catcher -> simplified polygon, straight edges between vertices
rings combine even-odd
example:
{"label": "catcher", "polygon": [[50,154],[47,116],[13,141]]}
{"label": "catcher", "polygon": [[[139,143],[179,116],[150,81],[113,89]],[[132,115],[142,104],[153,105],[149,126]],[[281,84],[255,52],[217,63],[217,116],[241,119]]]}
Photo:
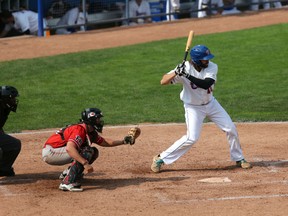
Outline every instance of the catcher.
{"label": "catcher", "polygon": [[128,144],[133,145],[136,139],[140,135],[141,131],[138,127],[131,128],[126,136],[120,140],[114,140],[100,136],[99,133],[102,133],[104,122],[102,119],[103,115],[100,109],[96,108],[88,108],[82,111],[80,122],[77,124],[69,125],[59,130],[54,134],[48,138],[42,150],[42,157],[43,161],[51,165],[57,165],[59,166],[69,164],[71,165],[67,169],[63,171],[59,177],[62,181],[60,184],[59,189],[65,191],[83,191],[79,182],[82,178],[84,174],[93,172],[93,167],[90,165],[99,157],[99,152],[97,148],[91,145],[93,143],[105,147],[111,147]]}

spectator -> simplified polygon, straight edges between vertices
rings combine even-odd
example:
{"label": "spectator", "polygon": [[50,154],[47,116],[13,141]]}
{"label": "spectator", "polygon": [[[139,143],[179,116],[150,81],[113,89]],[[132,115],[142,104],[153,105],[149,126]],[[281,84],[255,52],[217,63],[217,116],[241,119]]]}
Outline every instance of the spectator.
{"label": "spectator", "polygon": [[223,11],[223,5],[224,7],[223,0],[199,0],[198,5],[199,10],[202,10],[198,12],[198,18],[206,17],[208,15],[221,15]]}
{"label": "spectator", "polygon": [[103,136],[98,134],[101,133],[105,122],[102,119],[103,115],[100,109],[96,108],[89,108],[81,111],[81,121],[77,124],[69,125],[61,129],[51,136],[46,141],[42,150],[42,157],[45,162],[51,165],[62,166],[60,165],[71,164],[59,177],[62,181],[60,184],[59,189],[65,191],[83,191],[79,182],[83,176],[83,172],[88,173],[93,172],[93,168],[91,165],[98,157],[99,153],[98,149],[91,144],[96,144],[103,147],[113,147],[128,144],[132,145],[136,142],[132,140],[132,137],[127,134],[123,139],[117,140],[101,137]]}
{"label": "spectator", "polygon": [[[271,8],[271,5],[272,1],[270,0],[251,0],[251,4],[250,9],[254,11],[258,11],[259,9],[260,3],[262,3],[263,9],[265,9],[266,10]],[[282,7],[282,3],[279,1],[273,1],[273,4],[275,8],[280,8]]]}
{"label": "spectator", "polygon": [[238,7],[235,6],[235,0],[223,0],[223,5],[224,3],[222,15],[237,14],[242,12],[236,8]]}
{"label": "spectator", "polygon": [[198,3],[198,8],[202,10],[198,12],[198,18],[205,17],[208,15],[225,15],[241,13],[242,12],[238,10],[235,5],[235,0],[199,0]]}
{"label": "spectator", "polygon": [[[86,13],[85,11],[86,16],[85,15],[84,17],[83,2],[81,1],[79,6],[77,7],[75,7],[66,12],[59,21],[56,26],[70,26],[72,27],[64,28],[60,28],[56,30],[56,34],[69,34],[74,33],[80,30],[85,30],[84,24],[87,22],[88,13],[89,5],[90,5],[88,1],[86,1],[85,9]],[[83,26],[79,27],[75,27],[72,25],[80,25],[83,24]],[[86,17],[86,21],[85,18],[85,16]]]}
{"label": "spectator", "polygon": [[15,174],[13,167],[12,167],[21,150],[21,141],[5,133],[3,128],[6,122],[11,111],[16,113],[18,102],[17,97],[19,96],[18,92],[16,88],[11,86],[0,86],[0,177],[5,176],[14,176]]}
{"label": "spectator", "polygon": [[10,37],[23,35],[23,33],[22,33],[14,28],[14,27],[13,23],[6,23],[4,18],[3,17],[3,13],[5,18],[5,13],[10,13],[7,11],[2,11],[4,12],[0,13],[0,38],[6,37]]}
{"label": "spectator", "polygon": [[53,1],[48,11],[49,16],[52,16],[54,18],[58,18],[62,16],[68,11],[70,7],[69,4],[62,0],[53,0]]}
{"label": "spectator", "polygon": [[[3,12],[2,16],[4,23],[14,27],[17,30],[24,34],[29,35],[37,35],[38,33],[38,14],[35,12],[28,10],[24,10],[21,10],[20,11],[11,13],[12,12],[5,12],[5,15]],[[43,23],[43,27],[45,28],[46,26],[46,22],[44,18]]]}
{"label": "spectator", "polygon": [[[166,12],[167,14],[171,13],[175,13],[180,12],[180,0],[167,0],[166,3]],[[166,18],[168,20],[175,20],[177,19],[177,15],[175,14],[171,15],[167,15]]]}
{"label": "spectator", "polygon": [[[148,1],[146,0],[131,0],[133,1],[129,2],[129,18],[133,17],[132,18],[129,22],[129,25],[135,25],[147,23],[151,23],[152,21],[151,17],[140,17],[143,16],[150,16],[151,14],[150,6]],[[137,18],[138,17],[140,18]]]}

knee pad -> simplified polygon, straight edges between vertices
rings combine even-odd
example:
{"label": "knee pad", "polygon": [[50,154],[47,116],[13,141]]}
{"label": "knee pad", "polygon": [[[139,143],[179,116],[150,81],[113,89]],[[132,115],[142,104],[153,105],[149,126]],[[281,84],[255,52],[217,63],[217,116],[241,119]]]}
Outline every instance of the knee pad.
{"label": "knee pad", "polygon": [[92,147],[93,151],[94,151],[93,154],[92,161],[93,159],[92,163],[93,162],[98,158],[99,154],[99,152],[97,148],[96,147]]}
{"label": "knee pad", "polygon": [[90,164],[91,164],[98,158],[99,154],[99,152],[97,148],[95,147],[85,146],[81,151],[81,153],[80,153],[82,157],[84,157],[89,163]]}

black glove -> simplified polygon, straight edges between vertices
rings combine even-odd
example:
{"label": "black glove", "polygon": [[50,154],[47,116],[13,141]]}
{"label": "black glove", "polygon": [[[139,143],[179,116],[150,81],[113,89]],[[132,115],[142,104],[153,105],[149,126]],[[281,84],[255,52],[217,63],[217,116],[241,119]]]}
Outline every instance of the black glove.
{"label": "black glove", "polygon": [[176,75],[182,76],[186,77],[190,75],[186,72],[185,63],[180,63],[182,64],[178,64],[175,70]]}

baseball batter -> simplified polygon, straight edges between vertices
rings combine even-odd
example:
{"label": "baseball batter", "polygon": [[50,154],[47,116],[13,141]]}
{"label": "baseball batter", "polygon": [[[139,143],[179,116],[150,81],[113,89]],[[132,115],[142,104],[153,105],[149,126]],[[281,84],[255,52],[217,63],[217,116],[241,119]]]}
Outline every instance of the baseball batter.
{"label": "baseball batter", "polygon": [[229,115],[214,97],[213,92],[214,86],[217,79],[218,65],[210,61],[214,56],[206,46],[202,45],[197,45],[192,48],[190,52],[191,61],[186,61],[185,64],[180,64],[173,70],[162,76],[161,85],[174,84],[182,84],[183,88],[180,94],[180,98],[184,104],[185,116],[187,128],[187,134],[178,140],[167,149],[160,154],[155,156],[151,166],[151,170],[156,173],[159,173],[162,165],[165,164],[170,164],[174,162],[184,154],[196,143],[199,138],[204,119],[207,117],[217,125],[220,129],[226,133],[229,145],[230,145],[230,154],[231,160],[236,161],[236,165],[245,169],[251,168],[251,165],[244,158],[240,144],[237,130]]}

